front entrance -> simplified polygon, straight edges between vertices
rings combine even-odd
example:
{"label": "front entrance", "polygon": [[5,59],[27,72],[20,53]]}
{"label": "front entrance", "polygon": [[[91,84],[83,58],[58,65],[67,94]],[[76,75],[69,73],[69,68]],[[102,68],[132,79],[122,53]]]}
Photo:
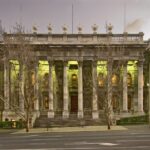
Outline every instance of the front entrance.
{"label": "front entrance", "polygon": [[77,113],[78,109],[78,96],[76,95],[72,95],[71,98],[71,113]]}

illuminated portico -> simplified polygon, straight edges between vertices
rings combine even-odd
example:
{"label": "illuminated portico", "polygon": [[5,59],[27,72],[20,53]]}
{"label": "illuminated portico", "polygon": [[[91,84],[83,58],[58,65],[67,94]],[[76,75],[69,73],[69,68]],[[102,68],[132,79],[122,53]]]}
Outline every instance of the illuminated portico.
{"label": "illuminated portico", "polygon": [[[100,118],[104,114],[107,98],[110,97],[111,101],[112,109],[114,116],[119,114],[120,116],[125,115],[133,115],[133,112],[139,114],[143,114],[143,60],[144,44],[141,38],[141,34],[129,35],[124,34],[120,35],[114,34],[107,34],[103,35],[99,34],[82,34],[84,35],[76,34],[51,34],[45,35],[35,34],[32,42],[35,46],[36,56],[36,62],[33,69],[32,80],[34,91],[34,96],[36,98],[33,104],[33,110],[41,114],[46,112],[47,118],[54,119],[60,115],[63,119],[67,119],[74,115],[75,115],[77,119],[81,119],[89,117],[95,120]],[[4,118],[10,118],[8,114],[11,114],[11,103],[15,101],[12,101],[12,95],[17,87],[11,84],[14,80],[14,76],[12,76],[10,62],[17,61],[13,55],[11,55],[4,61],[4,94],[6,98],[6,102],[4,106]],[[24,82],[24,74],[22,69],[25,64],[18,62],[19,69],[18,72],[20,76],[20,86],[23,92]],[[19,96],[14,97],[19,106],[21,111],[25,111],[24,102],[22,96],[18,93]]]}

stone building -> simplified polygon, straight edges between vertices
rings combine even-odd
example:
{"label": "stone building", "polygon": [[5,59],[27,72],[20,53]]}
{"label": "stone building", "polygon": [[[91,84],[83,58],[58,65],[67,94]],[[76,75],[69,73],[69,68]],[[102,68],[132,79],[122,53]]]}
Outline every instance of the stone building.
{"label": "stone building", "polygon": [[[36,62],[35,69],[31,77],[33,86],[37,89],[35,93],[37,97],[37,101],[34,101],[33,108],[34,115],[33,120],[43,114],[47,114],[47,118],[54,118],[58,116],[58,115],[64,119],[68,118],[72,115],[76,116],[76,118],[84,118],[89,117],[93,119],[101,119],[104,114],[105,105],[105,101],[107,101],[108,91],[108,77],[111,76],[111,88],[110,92],[112,101],[111,103],[114,117],[118,117],[138,115],[143,115],[147,108],[147,91],[143,88],[145,84],[143,76],[144,62],[144,53],[147,44],[143,40],[143,33],[133,34],[124,33],[122,34],[112,34],[111,31],[105,34],[100,34],[96,33],[96,28],[93,27],[93,34],[82,34],[82,28],[77,30],[81,31],[77,34],[66,34],[67,28],[63,29],[64,33],[60,34],[51,34],[51,27],[48,34],[40,34],[36,33],[30,34],[24,34],[25,37],[30,37],[30,44],[35,45]],[[11,53],[7,53],[0,65],[0,92],[5,98],[5,103],[1,102],[0,108],[2,113],[2,119],[17,119],[11,104],[17,105],[21,111],[24,111],[24,100],[19,95],[19,90],[17,86],[17,74],[23,74],[22,65]],[[4,36],[13,38],[14,34],[7,34]],[[4,46],[3,40],[1,40],[0,47]],[[26,82],[22,77],[22,83]],[[15,74],[13,69],[15,66]]]}

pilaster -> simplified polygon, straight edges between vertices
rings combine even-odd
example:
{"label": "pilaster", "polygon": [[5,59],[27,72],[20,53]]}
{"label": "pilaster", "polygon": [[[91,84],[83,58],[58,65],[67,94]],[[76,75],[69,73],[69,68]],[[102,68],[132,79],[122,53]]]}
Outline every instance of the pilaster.
{"label": "pilaster", "polygon": [[99,118],[98,109],[98,102],[97,87],[97,61],[94,61],[92,64],[92,73],[93,87],[93,93],[92,108],[92,115],[93,119],[98,119]]}
{"label": "pilaster", "polygon": [[35,98],[36,96],[35,105],[35,111],[39,111],[39,87],[38,74],[39,64],[37,59],[35,66]]}
{"label": "pilaster", "polygon": [[138,63],[138,111],[139,113],[143,113],[143,62],[141,59]]}
{"label": "pilaster", "polygon": [[83,77],[82,73],[83,69],[82,71],[83,63],[82,61],[78,61],[78,118],[83,118]]}
{"label": "pilaster", "polygon": [[19,62],[20,67],[18,68],[20,68],[19,73],[19,79],[20,77],[19,86],[19,108],[21,112],[24,112],[24,75],[25,67],[23,63],[21,62]]}
{"label": "pilaster", "polygon": [[4,108],[3,115],[3,119],[4,121],[7,117],[7,120],[9,118],[10,110],[10,93],[9,95],[10,89],[9,90],[10,86],[9,88],[10,81],[9,78],[10,71],[9,73],[10,68],[8,67],[10,67],[9,62],[9,58],[8,60],[5,56],[4,61]]}
{"label": "pilaster", "polygon": [[53,69],[53,62],[51,61],[49,61],[49,105],[48,118],[54,118],[54,103],[53,100],[54,102],[53,95],[53,77],[52,73]]}
{"label": "pilaster", "polygon": [[67,75],[68,65],[67,67],[68,63],[67,61],[64,62],[63,73],[63,118],[68,118],[69,116],[69,112],[68,108],[69,102],[69,97],[68,84],[68,80]]}
{"label": "pilaster", "polygon": [[123,112],[128,112],[128,92],[127,79],[127,62],[124,62],[123,67]]}

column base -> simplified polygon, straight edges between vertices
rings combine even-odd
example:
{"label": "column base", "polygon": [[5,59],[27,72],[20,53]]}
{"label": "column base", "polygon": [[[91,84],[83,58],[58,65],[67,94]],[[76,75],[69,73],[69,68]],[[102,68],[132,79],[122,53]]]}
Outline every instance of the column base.
{"label": "column base", "polygon": [[128,113],[128,110],[123,110],[120,112],[124,113]]}
{"label": "column base", "polygon": [[79,120],[81,118],[83,118],[83,111],[78,111],[78,116]]}
{"label": "column base", "polygon": [[144,111],[143,111],[137,111],[136,114],[141,116],[146,114],[145,113]]}
{"label": "column base", "polygon": [[122,112],[121,110],[121,116],[123,117],[127,117],[131,116],[131,112],[130,114],[127,110],[123,110]]}
{"label": "column base", "polygon": [[[3,121],[7,120],[11,121],[9,120],[18,120],[22,117],[21,116],[16,114],[17,113],[11,110],[4,110],[2,113],[2,119]],[[21,114],[23,112],[16,112]]]}
{"label": "column base", "polygon": [[10,110],[4,110],[2,114],[2,119],[3,121],[10,120],[10,116],[9,118],[10,114]]}
{"label": "column base", "polygon": [[54,118],[54,111],[48,111],[48,118]]}
{"label": "column base", "polygon": [[99,118],[99,114],[98,111],[93,111],[92,114],[92,118],[94,119],[98,119]]}
{"label": "column base", "polygon": [[40,116],[40,111],[39,110],[35,110],[34,113],[37,118]]}
{"label": "column base", "polygon": [[63,110],[63,118],[65,119],[69,118],[69,112],[65,110],[64,112]]}

